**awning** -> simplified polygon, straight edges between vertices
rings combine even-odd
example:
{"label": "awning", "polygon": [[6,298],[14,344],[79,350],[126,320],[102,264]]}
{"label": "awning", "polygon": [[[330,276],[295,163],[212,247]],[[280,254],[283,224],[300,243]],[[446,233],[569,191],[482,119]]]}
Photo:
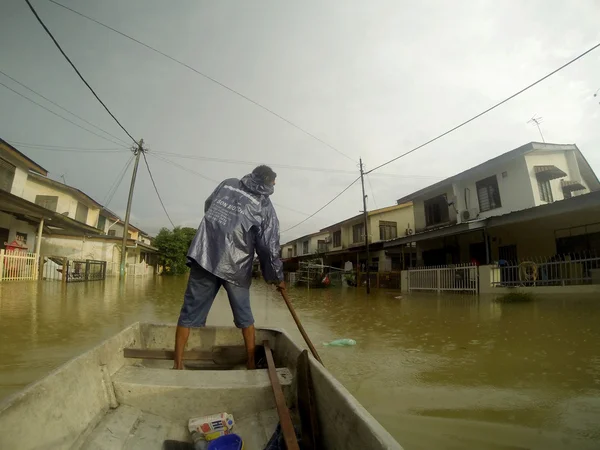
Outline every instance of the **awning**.
{"label": "awning", "polygon": [[539,166],[534,166],[534,171],[538,180],[543,181],[547,181],[560,178],[566,177],[567,175],[565,172],[553,165],[541,165]]}
{"label": "awning", "polygon": [[563,191],[570,192],[574,192],[584,190],[586,190],[586,187],[581,184],[580,182],[568,180],[561,180],[561,187]]}
{"label": "awning", "polygon": [[52,211],[8,192],[0,190],[0,211],[7,213],[32,224],[39,224],[42,218],[45,220],[45,232],[51,233],[60,231],[80,235],[93,235],[102,234],[101,230],[95,228],[82,223],[63,215]]}
{"label": "awning", "polygon": [[400,238],[385,242],[384,247],[386,248],[432,239],[439,238],[472,232],[477,230],[481,230],[486,227],[487,219],[480,219],[459,224],[447,226],[431,230],[419,232],[413,235]]}

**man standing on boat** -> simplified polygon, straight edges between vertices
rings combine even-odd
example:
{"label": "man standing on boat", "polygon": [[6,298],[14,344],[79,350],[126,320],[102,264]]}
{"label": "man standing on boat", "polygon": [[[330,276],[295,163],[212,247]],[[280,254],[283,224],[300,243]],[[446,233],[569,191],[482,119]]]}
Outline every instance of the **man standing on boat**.
{"label": "man standing on boat", "polygon": [[252,173],[240,179],[228,179],[219,184],[206,201],[204,209],[205,215],[201,222],[187,254],[188,264],[191,270],[177,326],[175,345],[174,369],[183,369],[183,353],[189,337],[190,328],[203,327],[214,299],[221,286],[226,288],[236,327],[241,328],[248,355],[248,369],[255,369],[255,335],[254,320],[251,309],[249,289],[251,284],[254,254],[257,252],[265,281],[276,284],[278,290],[285,290],[279,242],[279,222],[269,197],[274,191],[276,174],[270,167],[262,165],[255,168]]}

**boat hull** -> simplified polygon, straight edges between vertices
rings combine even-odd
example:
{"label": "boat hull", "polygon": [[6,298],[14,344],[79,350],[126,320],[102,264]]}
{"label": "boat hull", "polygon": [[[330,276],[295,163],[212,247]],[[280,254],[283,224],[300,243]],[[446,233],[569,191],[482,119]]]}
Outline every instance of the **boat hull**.
{"label": "boat hull", "polygon": [[[108,449],[133,448],[136,439],[147,448],[161,449],[163,439],[190,440],[186,427],[189,418],[226,411],[233,414],[240,433],[245,440],[245,448],[261,450],[278,422],[267,370],[228,370],[170,371],[171,361],[154,361],[125,358],[122,351],[126,348],[153,349],[173,348],[175,325],[136,323],[80,356],[64,364],[44,378],[0,404],[0,448],[13,449]],[[389,434],[324,367],[310,356],[309,361],[324,449],[402,449]],[[274,353],[278,376],[289,407],[294,410],[296,406],[296,372],[298,357],[302,351],[285,332],[275,329],[257,329],[257,343],[268,341]],[[244,345],[239,329],[226,327],[207,327],[192,330],[187,349],[209,350],[215,346]]]}

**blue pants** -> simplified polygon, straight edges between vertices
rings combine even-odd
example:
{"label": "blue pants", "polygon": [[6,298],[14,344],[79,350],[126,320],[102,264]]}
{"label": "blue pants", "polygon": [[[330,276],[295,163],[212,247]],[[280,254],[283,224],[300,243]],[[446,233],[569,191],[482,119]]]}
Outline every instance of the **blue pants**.
{"label": "blue pants", "polygon": [[196,263],[191,264],[191,270],[178,322],[178,326],[189,328],[205,327],[207,317],[214,300],[221,286],[224,287],[228,295],[230,305],[233,313],[235,326],[239,328],[246,328],[254,324],[254,320],[250,305],[249,288],[240,287],[218,277],[207,271]]}

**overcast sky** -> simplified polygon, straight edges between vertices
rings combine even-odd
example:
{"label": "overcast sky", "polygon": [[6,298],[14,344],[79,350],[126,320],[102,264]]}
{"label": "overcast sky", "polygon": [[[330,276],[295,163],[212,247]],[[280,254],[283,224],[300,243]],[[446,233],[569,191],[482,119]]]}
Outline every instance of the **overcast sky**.
{"label": "overcast sky", "polygon": [[[259,102],[355,159],[362,157],[368,169],[414,147],[529,84],[600,41],[600,1],[373,1],[242,1],[60,0],[65,4],[153,46]],[[217,180],[245,175],[254,165],[169,157],[187,171],[150,155],[161,152],[272,164],[279,176],[273,199],[284,230],[325,204],[359,174],[356,164],[276,117],[189,70],[110,31],[45,0],[31,0],[44,21],[94,89],[134,137],[144,139],[150,151],[148,160],[168,211],[176,225],[198,227],[204,201],[216,185],[189,171]],[[535,114],[543,118],[542,131],[547,142],[577,143],[596,172],[600,173],[600,96],[592,96],[600,87],[600,49],[486,116],[368,177],[369,209],[394,204],[395,199],[531,141],[541,140],[536,127],[526,122]],[[50,177],[67,181],[102,203],[131,154],[122,147],[120,152],[92,152],[85,149],[119,149],[113,144],[68,123],[0,86],[0,137],[10,142],[84,149],[70,152],[14,145],[50,171]],[[0,70],[115,136],[127,139],[62,57],[22,0],[2,0],[0,19]],[[169,224],[152,187],[145,167],[140,166],[132,213],[133,223],[152,233]],[[358,213],[362,207],[359,183],[307,223],[281,235],[282,242],[314,231]],[[0,74],[1,82],[99,134],[104,134],[53,106]],[[131,167],[108,207],[124,214]],[[276,165],[319,167],[337,172],[305,171]]]}

